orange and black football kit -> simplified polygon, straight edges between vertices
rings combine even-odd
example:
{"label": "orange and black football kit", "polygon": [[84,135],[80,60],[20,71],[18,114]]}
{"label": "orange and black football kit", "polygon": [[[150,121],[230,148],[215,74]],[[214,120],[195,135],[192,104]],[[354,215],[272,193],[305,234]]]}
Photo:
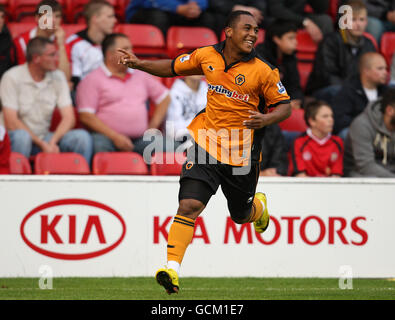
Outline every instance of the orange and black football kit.
{"label": "orange and black football kit", "polygon": [[252,204],[259,175],[259,164],[263,129],[255,130],[247,129],[242,121],[249,120],[250,110],[265,113],[271,108],[283,103],[290,103],[290,98],[280,80],[278,69],[273,66],[257,55],[254,49],[237,62],[227,65],[223,53],[225,41],[215,45],[199,48],[188,54],[183,54],[174,59],[172,65],[174,74],[183,76],[200,74],[205,76],[208,84],[207,103],[205,109],[198,113],[188,127],[194,141],[194,145],[188,152],[187,160],[183,167],[180,179],[180,187],[179,199],[197,199],[206,204],[220,185],[228,201],[228,205],[231,215],[240,214],[249,214]]}

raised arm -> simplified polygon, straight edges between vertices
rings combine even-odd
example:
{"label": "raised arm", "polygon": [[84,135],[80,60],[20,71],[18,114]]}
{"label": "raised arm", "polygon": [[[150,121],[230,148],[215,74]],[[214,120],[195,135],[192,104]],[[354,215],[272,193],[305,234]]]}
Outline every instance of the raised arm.
{"label": "raised arm", "polygon": [[145,72],[149,73],[155,76],[164,77],[171,77],[175,76],[172,67],[172,61],[174,61],[170,59],[152,60],[141,60],[132,53],[122,49],[118,49],[118,52],[122,54],[119,60],[119,63],[127,66],[130,68],[141,70]]}

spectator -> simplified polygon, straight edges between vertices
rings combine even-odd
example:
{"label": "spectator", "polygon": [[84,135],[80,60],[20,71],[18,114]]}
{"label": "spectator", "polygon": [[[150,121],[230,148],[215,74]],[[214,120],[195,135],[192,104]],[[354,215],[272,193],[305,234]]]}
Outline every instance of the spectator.
{"label": "spectator", "polygon": [[9,138],[7,132],[4,127],[0,124],[0,174],[8,174],[10,173],[9,162],[11,152],[11,148]]}
{"label": "spectator", "polygon": [[227,18],[232,11],[240,10],[250,12],[254,17],[260,28],[264,28],[265,19],[267,0],[209,0],[209,6],[208,11],[214,14],[216,22],[215,30],[217,34],[218,38],[220,38]]}
{"label": "spectator", "polygon": [[281,80],[291,98],[291,106],[294,108],[300,108],[304,97],[303,92],[301,88],[299,74],[297,66],[297,59],[295,54],[297,43],[296,35],[297,27],[291,22],[277,20],[269,26],[266,31],[264,43],[259,44],[256,48],[257,53],[279,69]]}
{"label": "spectator", "polygon": [[95,1],[91,1],[84,7],[84,15],[87,22],[87,28],[69,37],[67,41],[71,57],[70,59],[72,64],[72,79],[75,89],[80,80],[93,70],[97,69],[101,64],[103,60],[101,45],[106,35],[111,34],[117,21],[114,9],[112,5],[106,1],[100,0]]}
{"label": "spectator", "polygon": [[[35,14],[37,26],[31,30],[21,34],[14,41],[18,64],[24,64],[26,61],[26,49],[28,41],[36,37],[43,37],[51,40],[56,44],[59,56],[59,69],[64,72],[67,80],[69,80],[71,76],[70,67],[65,41],[65,32],[61,26],[62,20],[62,7],[57,0],[43,0],[37,5]],[[48,14],[45,10],[42,14],[40,8],[44,6],[48,6],[52,8],[52,15],[53,19],[52,28],[50,20],[43,18]]]}
{"label": "spectator", "polygon": [[166,36],[168,28],[173,25],[192,26],[202,26],[214,29],[215,21],[214,16],[206,10],[208,6],[208,0],[198,0],[194,1],[184,0],[159,0],[155,1],[147,0],[138,0],[130,2],[126,10],[126,20],[135,24],[152,24],[158,27],[163,33]]}
{"label": "spectator", "polygon": [[286,176],[288,168],[287,151],[286,143],[280,128],[277,124],[273,124],[266,127],[265,126],[263,138],[261,141],[262,147],[262,160],[260,163],[260,176]]}
{"label": "spectator", "polygon": [[347,135],[348,128],[354,118],[360,114],[369,103],[374,101],[381,97],[386,88],[387,76],[388,75],[386,62],[384,58],[381,54],[374,52],[369,52],[361,56],[359,67],[360,75],[357,75],[344,85],[334,99],[333,107],[335,122],[334,132],[340,136],[344,141]]}
{"label": "spectator", "polygon": [[390,86],[393,87],[395,86],[395,54],[393,54],[391,65],[391,73]]}
{"label": "spectator", "polygon": [[207,83],[203,80],[203,76],[196,75],[180,78],[175,80],[170,91],[171,102],[170,103],[167,114],[167,120],[166,129],[166,133],[169,138],[175,140],[175,148],[177,148],[187,140],[190,138],[189,131],[187,127],[193,119],[197,113],[206,107],[207,97],[207,92],[208,88]]}
{"label": "spectator", "polygon": [[332,109],[325,101],[314,101],[305,106],[305,120],[308,127],[306,133],[296,139],[289,153],[289,171],[291,175],[299,177],[314,176],[325,176],[338,177],[343,175],[343,143],[340,138],[331,134],[334,122]]}
{"label": "spectator", "polygon": [[[304,28],[310,35],[313,40],[318,44],[323,38],[323,37],[333,31],[333,22],[331,18],[327,13],[329,5],[329,0],[268,0],[269,16],[276,19],[287,20],[293,22],[300,28]],[[314,13],[305,13],[305,5],[308,4],[313,8]]]}
{"label": "spectator", "polygon": [[[129,39],[126,35],[117,33],[109,35],[104,39],[102,46],[104,63],[82,80],[77,90],[77,105],[81,122],[92,131],[94,152],[133,151],[144,155],[144,149],[152,142],[143,140],[143,135],[147,129],[159,129],[165,117],[170,99],[168,91],[159,81],[141,71],[129,69],[122,64],[118,64],[119,55],[116,48],[121,48],[129,51],[133,50]],[[156,107],[152,119],[148,122],[148,112],[146,103],[148,99],[155,101]],[[158,138],[154,142],[160,142]]]}
{"label": "spectator", "polygon": [[395,32],[395,1],[391,0],[365,0],[368,12],[368,21],[367,32],[373,35],[376,40],[379,45],[380,43],[382,34],[385,32]]}
{"label": "spectator", "polygon": [[345,152],[344,167],[346,176],[357,177],[361,176],[370,177],[395,177],[395,89],[393,88],[386,91],[382,99],[368,105],[364,111],[352,122],[345,144]]}
{"label": "spectator", "polygon": [[[50,153],[67,152],[77,152],[84,156],[88,163],[90,163],[92,152],[92,142],[89,133],[81,129],[71,130],[75,124],[75,118],[68,85],[63,72],[57,70],[58,54],[55,45],[48,38],[36,37],[29,41],[26,51],[27,63],[11,68],[4,74],[0,86],[0,94],[2,98],[4,119],[11,140],[12,150],[23,154],[27,157],[34,155],[41,151]],[[49,132],[53,112],[56,106],[60,109],[61,120],[54,133]]]}
{"label": "spectator", "polygon": [[358,71],[358,62],[361,55],[367,52],[376,52],[373,42],[363,35],[365,31],[367,23],[367,10],[362,0],[351,0],[348,4],[353,8],[352,15],[353,22],[351,29],[341,29],[330,34],[320,44],[316,56],[312,72],[307,82],[306,93],[311,94],[317,99],[324,100],[331,104],[331,100],[338,92],[346,79],[352,78]]}
{"label": "spectator", "polygon": [[0,5],[0,80],[5,71],[6,71],[15,64],[15,50],[13,44],[12,37],[5,23],[5,18],[6,12],[3,5]]}

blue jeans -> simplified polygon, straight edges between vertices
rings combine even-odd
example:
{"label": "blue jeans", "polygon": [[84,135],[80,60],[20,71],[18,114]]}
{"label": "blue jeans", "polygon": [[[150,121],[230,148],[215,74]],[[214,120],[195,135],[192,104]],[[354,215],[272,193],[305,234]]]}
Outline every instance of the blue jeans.
{"label": "blue jeans", "polygon": [[[156,151],[159,152],[174,152],[175,148],[174,141],[169,138],[161,136],[155,136],[155,139],[152,139],[152,141],[146,141],[141,137],[133,139],[131,137],[131,140],[134,146],[133,151],[138,153],[142,155],[147,164],[150,164],[151,155]],[[93,143],[93,148],[94,154],[101,152],[114,152],[119,151],[114,144],[111,139],[106,136],[99,133],[92,133]]]}
{"label": "blue jeans", "polygon": [[[58,143],[59,148],[61,152],[73,152],[81,154],[86,160],[90,166],[92,156],[93,148],[92,137],[86,130],[82,129],[75,129],[69,131],[62,137]],[[38,153],[42,150],[35,144],[33,142],[29,133],[26,130],[20,129],[18,130],[9,131],[10,138],[12,151],[21,153],[28,158],[32,155],[36,155]],[[44,137],[43,141],[49,142],[54,133],[50,132]]]}

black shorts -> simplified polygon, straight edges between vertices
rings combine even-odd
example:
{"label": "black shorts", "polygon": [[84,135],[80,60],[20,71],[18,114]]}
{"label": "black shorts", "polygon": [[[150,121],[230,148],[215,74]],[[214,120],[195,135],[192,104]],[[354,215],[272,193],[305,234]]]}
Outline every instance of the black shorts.
{"label": "black shorts", "polygon": [[[212,195],[214,195],[220,185],[223,192],[227,200],[228,208],[232,218],[236,221],[241,221],[248,217],[250,213],[254,197],[259,176],[259,163],[254,163],[249,167],[238,167],[218,162],[213,164],[216,160],[196,144],[190,148],[194,148],[195,152],[188,152],[187,159],[182,168],[182,172],[180,178],[179,200],[186,199],[193,199],[201,201],[206,206]],[[205,155],[205,160],[202,165],[202,157],[198,158],[199,153]]]}

